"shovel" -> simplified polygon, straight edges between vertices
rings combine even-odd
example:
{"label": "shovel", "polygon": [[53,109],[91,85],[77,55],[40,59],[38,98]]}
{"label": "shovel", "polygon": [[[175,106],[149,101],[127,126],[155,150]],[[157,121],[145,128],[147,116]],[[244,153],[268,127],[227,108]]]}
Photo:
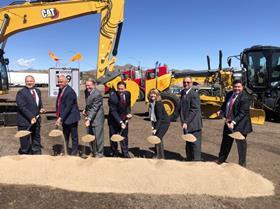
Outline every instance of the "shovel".
{"label": "shovel", "polygon": [[[90,134],[87,134],[80,139],[85,143],[89,143],[93,141],[95,141],[95,136]],[[81,157],[85,159],[86,157],[87,159],[86,152],[86,144],[84,144],[82,156]],[[88,128],[87,129],[87,133],[89,133]]]}
{"label": "shovel", "polygon": [[230,136],[230,137],[235,139],[238,140],[245,140],[245,136],[243,135],[238,131],[236,131],[236,132],[231,129],[230,128],[231,132],[231,133],[227,135]]}
{"label": "shovel", "polygon": [[[57,127],[49,132],[49,136],[55,138],[53,137],[58,137],[63,135],[63,132],[57,128],[60,128],[56,125],[55,127]],[[63,137],[64,147],[64,153],[67,157],[68,153],[66,142],[65,137]]]}
{"label": "shovel", "polygon": [[195,136],[193,134],[189,134],[186,129],[183,129],[184,133],[181,137],[184,141],[189,142],[195,142],[197,140]]}
{"label": "shovel", "polygon": [[[30,131],[31,127],[36,123],[33,124],[30,124],[28,128],[25,130],[21,130],[17,132],[14,136],[17,138],[25,137],[26,136],[32,133]],[[35,118],[36,118],[36,121],[39,117],[39,116],[38,114]]]}
{"label": "shovel", "polygon": [[[122,135],[122,134],[124,130],[125,129],[122,129],[119,134],[116,134],[112,135],[111,140],[111,141],[115,142],[119,142],[125,139],[124,138]],[[126,126],[128,122],[128,121],[126,119],[125,124]]]}

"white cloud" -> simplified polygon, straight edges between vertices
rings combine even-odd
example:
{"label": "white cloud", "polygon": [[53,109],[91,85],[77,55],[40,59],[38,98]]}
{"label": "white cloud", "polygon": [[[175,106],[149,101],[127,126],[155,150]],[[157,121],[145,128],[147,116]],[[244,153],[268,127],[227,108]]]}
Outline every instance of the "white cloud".
{"label": "white cloud", "polygon": [[33,63],[36,59],[35,58],[27,59],[22,58],[18,59],[16,63],[18,63],[16,64],[22,67],[31,67]]}

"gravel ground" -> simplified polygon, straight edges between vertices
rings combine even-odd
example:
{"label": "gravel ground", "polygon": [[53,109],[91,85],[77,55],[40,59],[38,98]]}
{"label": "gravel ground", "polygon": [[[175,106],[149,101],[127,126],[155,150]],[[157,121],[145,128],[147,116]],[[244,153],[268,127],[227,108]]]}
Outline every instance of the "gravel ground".
{"label": "gravel ground", "polygon": [[[33,186],[6,185],[0,184],[0,208],[6,209],[7,208],[57,208],[208,208],[245,208],[274,209],[279,208],[280,200],[280,126],[279,123],[266,122],[264,126],[254,126],[254,132],[248,136],[248,141],[247,168],[259,174],[273,182],[275,189],[275,195],[270,197],[262,197],[241,199],[202,195],[154,195],[132,194],[113,194],[72,192],[53,188]],[[148,144],[145,139],[149,134],[150,127],[148,122],[144,113],[146,108],[143,102],[136,104],[133,108],[134,117],[131,121],[129,127],[129,141],[130,153],[136,157],[150,158],[153,153],[153,147]],[[223,122],[222,120],[204,120],[202,151],[204,161],[212,161],[216,159],[221,141]],[[184,143],[180,138],[181,132],[179,122],[173,122],[164,138],[165,152],[168,160],[172,160],[185,161]],[[18,149],[18,142],[13,136],[16,131],[16,127],[2,127],[1,130],[0,156],[15,155]],[[53,148],[61,147],[62,143],[60,140],[48,139],[47,134],[53,127],[54,120],[47,120],[47,116],[43,116],[42,138],[43,154],[53,154]],[[47,110],[52,111],[56,100],[47,97],[47,90],[43,88],[43,93],[45,99],[44,103]],[[228,161],[236,163],[238,160],[236,147],[235,143],[230,154]],[[106,123],[105,128],[105,154],[108,154],[109,149],[108,127]],[[79,133],[81,137],[85,133],[85,129],[80,122]],[[15,95],[16,91],[12,90],[8,96],[12,99]],[[81,95],[79,102],[80,108],[85,104]],[[105,97],[104,101],[105,107],[105,112],[108,113],[107,100]]]}

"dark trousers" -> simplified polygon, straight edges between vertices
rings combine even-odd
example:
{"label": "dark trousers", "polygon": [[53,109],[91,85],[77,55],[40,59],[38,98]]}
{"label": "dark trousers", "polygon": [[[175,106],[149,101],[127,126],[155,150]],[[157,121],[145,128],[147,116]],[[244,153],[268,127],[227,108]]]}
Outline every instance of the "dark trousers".
{"label": "dark trousers", "polygon": [[[193,134],[196,138],[197,140],[194,142],[186,142],[185,148],[186,150],[187,161],[201,161],[201,139],[202,131],[200,130],[192,132],[188,132],[189,134]],[[184,129],[184,134],[186,134],[187,133]]]}
{"label": "dark trousers", "polygon": [[[38,122],[34,124],[30,129],[31,134],[20,138],[20,147],[18,153],[21,154],[41,154],[41,146],[40,127],[40,123]],[[28,126],[18,126],[18,130],[27,130]]]}
{"label": "dark trousers", "polygon": [[[166,133],[168,130],[170,123],[162,123],[158,129],[155,135],[161,139],[161,143],[155,145],[155,149],[156,153],[158,159],[164,159],[165,157],[164,151],[163,138]],[[152,123],[152,126],[155,127],[156,127],[156,123]]]}
{"label": "dark trousers", "polygon": [[91,151],[95,156],[96,154],[102,156],[104,152],[104,124],[100,124],[102,125],[97,125],[95,126],[91,125],[88,129],[88,133],[93,135],[95,136],[95,140],[92,142],[90,142],[90,147]]}
{"label": "dark trousers", "polygon": [[[120,142],[122,154],[125,156],[128,155],[128,124],[127,124],[125,129],[123,130],[121,135],[124,137],[124,138],[125,139]],[[120,126],[118,127],[113,125],[109,125],[109,133],[110,137],[115,134],[119,134],[121,131],[122,130]],[[118,143],[110,140],[111,149],[113,154],[113,155],[117,152],[118,148]]]}
{"label": "dark trousers", "polygon": [[[226,161],[230,152],[233,142],[234,139],[227,135],[233,132],[228,128],[226,124],[225,124],[223,132],[223,136],[221,145],[220,149],[219,158],[219,162],[222,163]],[[246,165],[246,160],[247,144],[246,139],[244,140],[236,140],[237,148],[238,149],[239,163],[240,165],[245,167]],[[244,135],[245,137],[248,135]]]}
{"label": "dark trousers", "polygon": [[64,137],[66,142],[67,148],[68,150],[69,145],[69,141],[70,135],[71,133],[72,143],[72,147],[70,155],[76,155],[78,152],[78,143],[79,145],[78,136],[78,122],[75,123],[71,124],[62,124]]}

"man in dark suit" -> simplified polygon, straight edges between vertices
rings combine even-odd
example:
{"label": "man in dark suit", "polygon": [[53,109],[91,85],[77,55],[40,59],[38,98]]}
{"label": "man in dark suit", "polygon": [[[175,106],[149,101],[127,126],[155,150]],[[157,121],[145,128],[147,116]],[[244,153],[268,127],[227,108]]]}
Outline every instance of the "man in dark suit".
{"label": "man in dark suit", "polygon": [[186,150],[187,160],[190,161],[200,161],[201,159],[201,145],[202,125],[202,121],[200,103],[200,99],[198,93],[192,89],[193,84],[192,79],[191,77],[188,77],[184,78],[183,83],[184,88],[181,92],[180,107],[180,116],[182,127],[184,134],[189,133],[194,135],[197,139],[195,142],[186,142]]}
{"label": "man in dark suit", "polygon": [[91,147],[92,154],[97,157],[103,157],[104,151],[104,117],[103,102],[103,98],[100,91],[98,90],[96,85],[96,81],[92,79],[90,79],[86,81],[86,88],[85,92],[86,102],[86,106],[84,112],[83,112],[86,117],[85,120],[85,124],[87,128],[88,126],[88,133],[91,134],[95,135],[95,141],[94,141],[90,143]]}
{"label": "man in dark suit", "polygon": [[72,143],[71,155],[77,155],[78,151],[78,122],[80,119],[80,114],[77,102],[77,96],[74,90],[68,85],[68,81],[66,77],[64,75],[60,75],[58,79],[59,91],[56,102],[56,114],[57,118],[56,125],[60,125],[62,124],[64,136],[67,144],[67,149],[69,145],[69,139],[71,133]]}
{"label": "man in dark suit", "polygon": [[[41,107],[43,107],[41,95],[41,91],[35,87],[35,80],[33,76],[29,75],[25,77],[25,82],[26,86],[24,88],[17,92],[16,98],[17,110],[17,122],[18,130],[27,130],[32,123],[30,130],[31,134],[27,136],[20,138],[20,147],[18,153],[21,154],[41,154],[41,148],[40,125],[41,119],[39,116],[40,113],[44,113],[46,111]],[[29,140],[31,136],[31,141]]]}
{"label": "man in dark suit", "polygon": [[[123,129],[122,135],[124,138],[124,140],[120,142],[121,146],[122,153],[124,158],[130,158],[130,156],[128,152],[128,122],[126,125],[125,121],[126,121],[132,117],[131,112],[131,97],[130,92],[126,91],[126,83],[121,81],[117,84],[117,92],[113,92],[111,93],[108,101],[109,109],[108,121],[110,138],[111,138],[111,136],[115,134],[119,134],[122,129]],[[117,142],[114,142],[110,140],[112,153],[112,156],[118,156],[117,152],[118,146]]]}
{"label": "man in dark suit", "polygon": [[[250,100],[246,94],[243,90],[243,85],[241,80],[235,80],[233,83],[233,91],[229,92],[226,96],[225,100],[218,114],[223,114],[226,119],[223,132],[223,137],[219,155],[218,163],[222,163],[225,162],[230,152],[234,139],[227,135],[234,131],[238,131],[246,137],[248,133],[252,132],[252,126],[250,116],[250,104],[251,104]],[[247,144],[246,140],[236,140],[238,150],[239,160],[239,165],[246,167],[246,160]]]}

